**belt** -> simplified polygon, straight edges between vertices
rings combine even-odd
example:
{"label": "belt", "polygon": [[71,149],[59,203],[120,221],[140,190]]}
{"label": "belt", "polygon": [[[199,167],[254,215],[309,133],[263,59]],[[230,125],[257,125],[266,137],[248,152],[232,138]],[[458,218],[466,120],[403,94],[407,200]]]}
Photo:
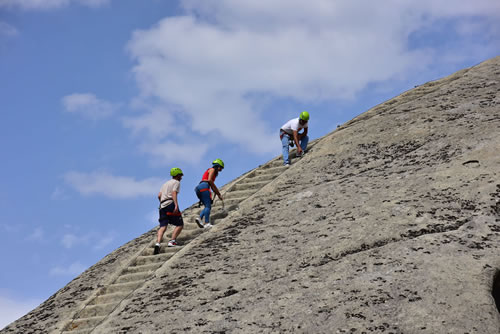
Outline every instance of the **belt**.
{"label": "belt", "polygon": [[289,138],[290,136],[290,134],[289,134],[282,129],[280,129],[280,140],[282,140],[284,135],[286,134]]}
{"label": "belt", "polygon": [[[206,188],[200,189],[199,192],[210,191],[210,187],[209,186]],[[204,182],[206,182],[208,186],[208,182],[207,180],[203,180],[199,182],[201,183],[200,184]]]}
{"label": "belt", "polygon": [[180,211],[176,213],[174,212],[166,212],[166,215],[169,216],[181,216],[181,212]]}

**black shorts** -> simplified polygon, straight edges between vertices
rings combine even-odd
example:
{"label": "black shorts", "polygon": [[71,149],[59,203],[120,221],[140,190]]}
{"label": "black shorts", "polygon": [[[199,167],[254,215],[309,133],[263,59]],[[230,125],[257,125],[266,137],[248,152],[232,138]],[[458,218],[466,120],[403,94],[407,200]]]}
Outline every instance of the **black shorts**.
{"label": "black shorts", "polygon": [[180,210],[178,213],[174,213],[175,205],[173,202],[172,203],[165,207],[160,209],[159,212],[159,217],[158,221],[159,221],[161,227],[167,226],[169,224],[176,226],[182,226],[184,225],[181,213]]}

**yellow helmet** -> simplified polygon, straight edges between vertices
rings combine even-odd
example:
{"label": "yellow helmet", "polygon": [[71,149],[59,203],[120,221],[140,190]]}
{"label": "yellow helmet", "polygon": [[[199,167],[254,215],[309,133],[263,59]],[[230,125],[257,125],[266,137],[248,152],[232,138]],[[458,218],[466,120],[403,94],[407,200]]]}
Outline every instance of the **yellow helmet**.
{"label": "yellow helmet", "polygon": [[299,119],[300,119],[304,121],[308,121],[310,117],[308,112],[306,111],[304,111],[300,114]]}
{"label": "yellow helmet", "polygon": [[183,175],[183,173],[181,169],[176,167],[175,167],[170,170],[170,174],[173,178],[174,177],[178,175]]}
{"label": "yellow helmet", "polygon": [[217,165],[223,168],[224,168],[224,162],[220,159],[215,159],[212,163],[214,166]]}

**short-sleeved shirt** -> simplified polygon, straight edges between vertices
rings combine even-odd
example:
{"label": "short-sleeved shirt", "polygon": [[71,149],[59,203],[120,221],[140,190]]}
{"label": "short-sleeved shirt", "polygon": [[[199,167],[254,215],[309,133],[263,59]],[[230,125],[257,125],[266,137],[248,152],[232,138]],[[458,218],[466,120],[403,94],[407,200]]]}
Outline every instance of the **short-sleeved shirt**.
{"label": "short-sleeved shirt", "polygon": [[161,203],[160,207],[163,208],[167,206],[173,202],[173,199],[172,194],[174,191],[178,193],[180,192],[180,181],[179,181],[175,179],[171,179],[163,184],[160,190],[161,194],[161,198],[160,199]]}
{"label": "short-sleeved shirt", "polygon": [[291,135],[293,134],[293,131],[299,131],[304,128],[307,128],[308,126],[308,122],[307,122],[303,125],[302,126],[299,122],[299,118],[297,118],[289,121],[282,126],[281,129],[282,130],[288,134]]}

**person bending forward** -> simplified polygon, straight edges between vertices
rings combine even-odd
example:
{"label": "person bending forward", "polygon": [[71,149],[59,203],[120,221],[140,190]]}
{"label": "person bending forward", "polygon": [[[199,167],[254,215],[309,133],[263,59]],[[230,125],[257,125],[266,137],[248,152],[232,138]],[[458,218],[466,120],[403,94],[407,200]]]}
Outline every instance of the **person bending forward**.
{"label": "person bending forward", "polygon": [[[301,157],[304,153],[307,147],[309,139],[307,135],[308,131],[308,127],[309,113],[305,111],[300,114],[299,118],[292,119],[283,125],[280,129],[280,138],[282,143],[283,165],[288,166],[290,165],[289,152],[289,146],[291,141],[297,146],[296,157]],[[301,129],[305,129],[302,133],[298,133]]]}

